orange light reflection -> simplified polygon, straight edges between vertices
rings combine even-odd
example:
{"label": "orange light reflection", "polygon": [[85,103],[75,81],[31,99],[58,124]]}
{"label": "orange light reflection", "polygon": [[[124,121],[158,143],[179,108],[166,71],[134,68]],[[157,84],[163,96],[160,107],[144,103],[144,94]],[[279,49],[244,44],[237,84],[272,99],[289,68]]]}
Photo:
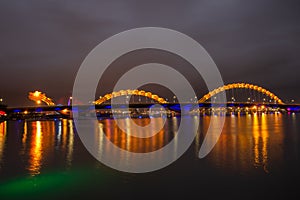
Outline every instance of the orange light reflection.
{"label": "orange light reflection", "polygon": [[5,143],[7,130],[6,125],[7,122],[5,121],[3,122],[1,122],[0,125],[0,164],[1,164],[3,156]]}
{"label": "orange light reflection", "polygon": [[267,130],[268,130],[268,123],[266,117],[266,115],[253,115],[253,142],[254,140],[253,146],[253,150],[254,156],[253,154],[254,160],[254,165],[255,167],[259,167],[259,166],[263,167],[264,171],[268,173],[269,172],[268,167],[268,150],[269,134]]}
{"label": "orange light reflection", "polygon": [[42,155],[42,150],[41,152],[42,144],[42,132],[41,123],[40,121],[36,121],[35,124],[32,124],[33,128],[34,127],[36,128],[32,130],[31,146],[30,153],[29,165],[28,169],[31,175],[34,176],[40,174],[41,163]]}

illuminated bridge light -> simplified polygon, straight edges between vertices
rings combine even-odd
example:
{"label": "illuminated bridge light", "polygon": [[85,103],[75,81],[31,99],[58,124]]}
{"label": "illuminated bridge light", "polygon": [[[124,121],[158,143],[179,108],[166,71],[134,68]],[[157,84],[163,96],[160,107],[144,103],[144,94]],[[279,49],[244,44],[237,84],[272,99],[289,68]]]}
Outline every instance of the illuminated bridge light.
{"label": "illuminated bridge light", "polygon": [[38,108],[37,107],[36,112],[42,112],[44,110],[42,108]]}
{"label": "illuminated bridge light", "polygon": [[36,91],[32,94],[36,97],[38,97],[41,93],[42,92]]}
{"label": "illuminated bridge light", "polygon": [[[211,97],[216,95],[221,92],[228,90],[235,89],[248,89],[256,91],[261,93],[267,96],[279,104],[284,104],[282,100],[280,99],[274,94],[266,89],[259,86],[247,83],[231,83],[233,84],[228,84],[215,89],[206,94],[201,98],[198,101],[198,103],[202,103],[206,101],[211,98]],[[250,98],[247,99],[250,100]]]}
{"label": "illuminated bridge light", "polygon": [[43,102],[50,106],[54,106],[55,105],[51,98],[50,98],[45,95],[46,94],[39,91],[34,91],[36,92],[29,92],[28,98],[33,101],[34,101],[38,104],[42,104],[40,103]]}
{"label": "illuminated bridge light", "polygon": [[60,111],[62,109],[58,107],[57,107],[53,109],[56,111]]}
{"label": "illuminated bridge light", "polygon": [[2,115],[6,115],[6,113],[4,111],[0,110],[0,117]]}
{"label": "illuminated bridge light", "polygon": [[132,90],[128,89],[130,90],[125,90],[115,91],[111,93],[107,94],[102,97],[101,96],[98,100],[94,101],[94,104],[99,105],[113,98],[117,97],[130,95],[143,96],[151,99],[157,102],[163,104],[168,102],[163,98],[157,95],[150,92],[148,92],[141,90]]}

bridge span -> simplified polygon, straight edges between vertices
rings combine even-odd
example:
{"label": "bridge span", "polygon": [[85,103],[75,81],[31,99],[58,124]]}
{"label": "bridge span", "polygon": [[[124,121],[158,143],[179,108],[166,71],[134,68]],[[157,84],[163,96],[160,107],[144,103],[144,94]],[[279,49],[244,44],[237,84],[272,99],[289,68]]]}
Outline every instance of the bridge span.
{"label": "bridge span", "polygon": [[[165,108],[166,112],[171,116],[181,115],[181,108],[188,113],[198,112],[201,114],[224,113],[253,113],[260,112],[269,113],[282,112],[286,113],[293,112],[300,112],[300,104],[268,104],[249,103],[229,102],[225,104],[219,103],[209,103],[206,102],[202,103],[185,103],[181,104],[175,103],[167,103],[159,104],[160,105]],[[68,118],[72,117],[72,106],[59,106],[45,106],[23,107],[8,107],[5,111],[7,114],[8,119],[15,119],[30,118],[30,116],[41,117],[57,117]],[[90,113],[95,110],[98,117],[109,117],[112,113],[111,109],[113,105],[104,103],[97,105],[80,105],[73,107],[76,109],[82,111],[86,113]],[[144,115],[148,113],[150,109],[158,103],[136,103],[134,104],[129,104],[129,109],[135,116]],[[114,104],[115,111],[122,113],[126,108],[126,104]],[[158,114],[160,111],[158,109]]]}

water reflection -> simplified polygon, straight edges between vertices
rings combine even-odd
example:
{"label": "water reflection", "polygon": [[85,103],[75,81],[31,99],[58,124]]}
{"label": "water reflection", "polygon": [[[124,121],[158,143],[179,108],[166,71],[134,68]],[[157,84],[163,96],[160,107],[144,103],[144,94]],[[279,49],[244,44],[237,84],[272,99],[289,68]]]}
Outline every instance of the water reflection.
{"label": "water reflection", "polygon": [[24,157],[25,156],[26,156],[27,145],[28,139],[28,122],[26,121],[24,121],[23,129],[22,140],[22,146],[20,151],[20,155]]}
{"label": "water reflection", "polygon": [[74,131],[73,122],[72,120],[68,120],[69,136],[68,141],[67,156],[66,161],[67,159],[67,166],[70,167],[71,167],[73,158],[73,154],[74,142]]}
{"label": "water reflection", "polygon": [[61,120],[59,120],[56,125],[57,125],[57,136],[56,137],[57,143],[56,147],[58,148],[60,146],[61,142],[62,130],[62,126],[61,128],[62,124]]}
{"label": "water reflection", "polygon": [[269,159],[268,155],[268,151],[269,147],[268,148],[269,138],[269,132],[267,119],[265,113],[260,116],[254,113],[253,118],[253,126],[252,124],[253,130],[253,142],[254,162],[254,166],[259,167],[257,166],[262,166],[265,172],[269,172],[268,167],[268,159]]}
{"label": "water reflection", "polygon": [[57,135],[55,137],[56,146],[55,144],[56,151],[59,151],[61,156],[62,156],[66,163],[67,168],[70,168],[72,164],[73,159],[74,139],[74,130],[73,121],[71,120],[63,119],[55,122],[55,128],[56,132],[53,134]]}
{"label": "water reflection", "polygon": [[[257,169],[261,169],[266,173],[270,173],[270,159],[272,158],[273,163],[278,162],[283,159],[282,149],[281,147],[284,136],[284,132],[282,129],[282,115],[280,114],[273,115],[259,114],[252,114],[254,115],[238,116],[234,116],[226,118],[226,121],[220,138],[210,155],[211,157],[211,161],[215,163],[217,167],[226,168],[245,172],[252,171],[252,166]],[[204,130],[209,124],[209,117],[204,117],[202,124]]]}
{"label": "water reflection", "polygon": [[[234,115],[226,118],[225,124],[220,138],[210,154],[208,156],[213,165],[223,169],[237,170],[244,174],[255,169],[262,170],[266,173],[269,173],[271,168],[270,159],[277,163],[282,159],[283,151],[280,147],[284,139],[284,132],[282,129],[282,114],[269,115],[263,114],[254,114],[252,115]],[[172,118],[167,120],[163,129],[154,136],[149,138],[139,138],[133,137],[123,132],[119,129],[115,121],[111,120],[104,120],[96,124],[98,131],[95,137],[98,145],[98,152],[100,157],[105,153],[114,157],[115,153],[104,141],[105,136],[115,145],[129,152],[141,153],[155,151],[163,147],[171,141],[174,137],[174,130],[178,130],[178,118]],[[195,156],[198,157],[199,150],[211,121],[211,117],[217,116],[203,116],[200,121],[200,131],[195,140]],[[144,125],[149,119],[138,119],[135,123]],[[134,131],[130,126],[127,126],[127,133]],[[127,158],[120,158],[120,162],[126,162]],[[215,121],[216,128],[212,130],[218,130],[218,123]],[[191,127],[195,122],[191,117]],[[177,150],[175,144],[174,155],[176,155]],[[122,123],[126,125],[127,121],[125,119]],[[154,120],[160,120],[159,118]]]}
{"label": "water reflection", "polygon": [[[177,129],[178,119],[174,117],[167,120],[160,118],[156,118],[148,119],[150,118],[134,119],[134,120],[137,125],[143,126],[148,125],[150,121],[158,127],[164,127],[154,135],[150,137],[146,138],[140,138],[129,135],[131,134],[129,133],[140,134],[136,131],[140,131],[135,126],[131,127],[129,121],[131,119],[125,119],[117,123],[124,123],[122,127],[126,127],[126,133],[121,130],[117,125],[116,121],[109,119],[100,121],[95,123],[95,127],[96,127],[98,131],[95,135],[95,145],[97,148],[99,158],[103,158],[105,156],[115,157],[118,153],[115,148],[111,148],[110,142],[121,149],[125,150],[119,159],[118,164],[123,163],[130,165],[133,165],[137,163],[129,163],[132,153],[148,153],[156,151],[160,149],[169,143],[174,137],[175,133]],[[157,160],[163,159],[162,153],[158,151],[153,158]],[[151,130],[145,130],[144,135],[152,135]],[[176,140],[175,142],[174,149],[174,156],[176,156],[177,152]]]}
{"label": "water reflection", "polygon": [[28,134],[27,131],[28,129],[27,125],[27,121],[24,122],[23,133],[22,140],[23,148],[26,148],[27,134]]}
{"label": "water reflection", "polygon": [[42,139],[43,139],[41,123],[40,121],[36,121],[36,122],[32,124],[33,129],[32,130],[31,143],[30,154],[29,165],[28,169],[31,175],[36,175],[40,173],[41,164],[42,154]]}
{"label": "water reflection", "polygon": [[6,138],[7,128],[7,123],[5,120],[4,122],[0,122],[0,167],[1,169],[1,165],[4,152]]}
{"label": "water reflection", "polygon": [[[284,164],[284,160],[283,156],[288,152],[298,156],[298,149],[299,138],[298,134],[299,126],[299,117],[294,115],[289,116],[280,114],[274,114],[262,115],[259,114],[255,115],[239,115],[226,117],[225,125],[219,140],[213,149],[205,159],[214,167],[224,170],[236,171],[243,173],[262,171],[266,173],[271,173],[280,168]],[[60,120],[30,121],[9,121],[0,123],[0,164],[1,168],[19,169],[15,171],[27,170],[27,174],[34,176],[40,174],[45,170],[54,166],[70,168],[77,162],[83,162],[91,155],[87,154],[75,131],[75,128],[72,120],[64,119]],[[173,139],[179,124],[180,118],[172,117],[167,119],[163,128],[158,133],[151,137],[147,138],[139,138],[131,136],[127,134],[136,130],[128,125],[128,118],[118,122],[124,124],[126,128],[126,133],[119,129],[115,121],[110,119],[98,121],[94,124],[96,131],[93,136],[97,151],[99,156],[116,156],[116,152],[104,141],[106,137],[110,142],[128,152],[143,153],[156,151],[162,148],[169,143]],[[200,130],[194,141],[194,146],[191,152],[186,152],[198,159],[198,153],[212,116],[204,116],[200,118]],[[135,119],[136,124],[143,126],[149,123],[150,119]],[[119,162],[129,162],[129,153],[120,158]],[[163,121],[161,118],[152,118],[159,127]],[[178,141],[176,141],[173,149],[175,157],[177,153]],[[197,120],[190,118],[189,124],[193,126]],[[15,159],[16,155],[21,157],[21,161],[16,164]],[[156,159],[162,159],[164,155],[157,155]],[[291,134],[286,133],[291,130]],[[286,123],[291,126],[285,126]]]}
{"label": "water reflection", "polygon": [[72,120],[63,119],[58,121],[34,121],[24,122],[24,131],[22,137],[22,146],[21,155],[26,159],[28,156],[28,166],[26,167],[30,175],[34,176],[40,174],[43,166],[48,164],[52,162],[65,162],[67,167],[69,167],[72,165],[73,156],[74,136],[74,129]]}
{"label": "water reflection", "polygon": [[[131,119],[125,119],[117,123],[124,123],[123,127],[126,127],[126,132],[124,132],[120,129],[115,121],[109,119],[100,121],[97,126],[99,131],[96,135],[96,140],[99,140],[99,151],[111,151],[108,149],[104,150],[105,148],[103,141],[103,137],[107,137],[113,144],[124,150],[137,153],[142,153],[155,151],[161,148],[170,142],[174,136],[174,130],[172,129],[173,125],[177,123],[177,119],[175,118],[171,121],[167,121],[164,127],[158,132],[154,136],[146,138],[141,138],[135,137],[130,135],[131,132],[136,132],[137,130],[130,126],[129,121]],[[157,118],[147,119],[134,119],[135,123],[141,126],[148,124],[150,120],[156,121],[153,123],[159,126],[163,125],[164,120],[161,118]],[[150,135],[151,130],[148,130]]]}

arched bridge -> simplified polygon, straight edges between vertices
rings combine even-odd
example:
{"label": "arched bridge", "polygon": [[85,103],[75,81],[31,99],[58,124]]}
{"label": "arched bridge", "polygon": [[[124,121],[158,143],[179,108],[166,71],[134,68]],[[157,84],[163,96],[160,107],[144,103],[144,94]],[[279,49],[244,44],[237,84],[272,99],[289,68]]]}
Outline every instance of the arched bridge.
{"label": "arched bridge", "polygon": [[[159,103],[169,111],[180,112],[181,108],[183,108],[188,111],[195,112],[194,106],[197,101],[200,109],[199,111],[211,109],[212,101],[220,107],[221,110],[226,107],[231,109],[234,107],[245,110],[255,108],[262,110],[267,110],[267,108],[277,110],[281,109],[290,112],[300,112],[300,105],[296,104],[285,104],[280,98],[270,91],[262,87],[253,84],[245,83],[232,83],[217,88],[204,95],[203,97],[196,101],[190,102],[186,102],[179,104],[175,102],[167,102],[167,100],[151,92],[142,90],[122,90],[106,94],[102,97],[94,101],[93,100],[93,105],[88,104],[86,105],[75,105],[79,109],[86,110],[88,113],[96,108],[100,112],[111,110],[111,105],[104,103],[114,98],[125,96],[130,96],[132,95],[145,97],[154,101],[151,101],[130,103],[129,108],[135,111],[141,108],[146,108],[141,110],[144,111],[156,104],[153,102]],[[20,116],[24,117],[30,114],[35,115],[35,113],[52,113],[50,112],[58,113],[62,116],[72,116],[72,105],[67,106],[55,105],[52,99],[46,96],[46,94],[39,91],[35,91],[33,92],[29,92],[28,98],[31,100],[36,102],[40,106],[15,108],[8,108],[4,110],[8,115],[17,117]],[[225,91],[234,92],[239,91],[239,89],[247,89],[245,91],[249,95],[258,93],[263,95],[263,97],[267,97],[271,100],[266,102],[252,101],[245,102],[243,101],[219,102],[213,101],[217,99],[218,94]],[[120,104],[119,108],[121,110],[125,107]],[[41,103],[44,103],[48,106],[42,106]]]}
{"label": "arched bridge", "polygon": [[202,103],[206,101],[217,94],[227,90],[238,89],[248,89],[256,91],[261,93],[267,96],[279,104],[284,104],[282,100],[275,95],[275,94],[264,88],[256,85],[245,83],[231,83],[233,84],[228,84],[215,89],[212,91],[211,91],[198,100],[199,103]]}
{"label": "arched bridge", "polygon": [[105,95],[94,102],[95,105],[99,105],[113,98],[117,97],[130,95],[143,96],[151,99],[161,104],[167,103],[167,101],[163,98],[162,98],[157,95],[150,92],[149,92],[142,90],[133,90],[127,89],[129,90],[122,90],[115,92],[110,93]]}
{"label": "arched bridge", "polygon": [[[231,83],[233,84],[228,84],[217,88],[204,95],[203,97],[198,100],[198,103],[203,103],[222,92],[237,89],[247,89],[251,91],[255,91],[262,94],[266,96],[270,99],[277,104],[284,104],[284,102],[277,96],[275,94],[264,88],[253,84],[245,83]],[[152,92],[141,90],[133,90],[127,89],[129,90],[125,90],[115,91],[111,93],[106,94],[102,97],[92,102],[96,105],[100,105],[112,99],[117,97],[130,95],[141,96],[149,98],[160,104],[165,104],[169,103],[164,98],[152,93]],[[34,101],[38,104],[42,104],[40,103],[43,102],[49,106],[54,106],[55,104],[52,99],[48,97],[43,93],[39,91],[34,91],[36,92],[29,92],[29,96],[28,94],[29,99]]]}

